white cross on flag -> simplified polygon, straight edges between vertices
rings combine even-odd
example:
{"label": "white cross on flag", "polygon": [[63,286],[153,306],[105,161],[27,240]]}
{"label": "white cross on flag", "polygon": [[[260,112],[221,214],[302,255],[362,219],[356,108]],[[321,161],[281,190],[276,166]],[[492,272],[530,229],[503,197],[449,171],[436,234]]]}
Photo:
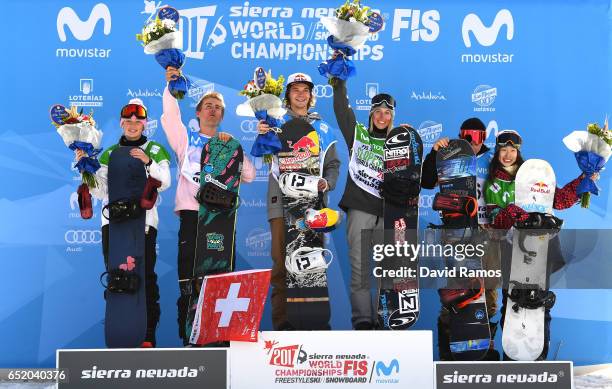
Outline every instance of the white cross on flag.
{"label": "white cross on flag", "polygon": [[193,324],[190,342],[194,344],[204,344],[222,341],[245,341],[256,342],[261,318],[270,283],[271,271],[267,270],[252,270],[222,274],[205,277],[200,292],[195,319]]}

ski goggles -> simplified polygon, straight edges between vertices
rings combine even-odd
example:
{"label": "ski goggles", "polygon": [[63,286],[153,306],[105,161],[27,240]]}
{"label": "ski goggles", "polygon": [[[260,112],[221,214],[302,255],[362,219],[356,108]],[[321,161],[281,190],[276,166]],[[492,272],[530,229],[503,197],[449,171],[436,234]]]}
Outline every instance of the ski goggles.
{"label": "ski goggles", "polygon": [[374,96],[371,101],[371,111],[383,105],[383,104],[387,106],[388,109],[394,110],[396,106],[396,102],[394,98],[390,95],[386,94],[379,94],[375,96]]}
{"label": "ski goggles", "polygon": [[131,119],[133,115],[140,120],[147,120],[147,110],[143,106],[136,104],[128,104],[122,108],[121,113],[121,119]]}
{"label": "ski goggles", "polygon": [[483,143],[486,137],[486,131],[471,129],[461,129],[460,132],[460,138],[461,138],[471,143],[477,144],[478,145]]}
{"label": "ski goggles", "polygon": [[498,134],[497,138],[496,143],[498,147],[511,146],[517,149],[520,149],[522,143],[522,139],[519,134],[513,131],[503,132]]}

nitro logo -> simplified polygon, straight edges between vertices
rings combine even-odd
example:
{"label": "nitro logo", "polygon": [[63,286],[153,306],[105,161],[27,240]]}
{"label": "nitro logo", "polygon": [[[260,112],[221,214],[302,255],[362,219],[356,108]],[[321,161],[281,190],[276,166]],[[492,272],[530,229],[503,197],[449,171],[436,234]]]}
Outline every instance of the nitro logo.
{"label": "nitro logo", "polygon": [[385,149],[385,161],[397,159],[408,158],[409,156],[409,148],[407,147],[402,147],[404,148],[390,149]]}
{"label": "nitro logo", "polygon": [[471,101],[478,106],[473,108],[475,112],[494,112],[495,108],[490,106],[494,105],[493,104],[497,96],[497,88],[486,85],[478,85],[474,90],[471,96]]}
{"label": "nitro logo", "polygon": [[216,233],[208,233],[206,234],[207,244],[207,248],[208,250],[212,250],[223,251],[224,249],[223,243],[224,241],[224,237],[222,234]]}
{"label": "nitro logo", "polygon": [[408,29],[411,31],[410,40],[414,42],[420,41],[429,42],[435,41],[439,37],[440,30],[438,22],[440,21],[440,13],[436,10],[423,11],[415,9],[395,9],[393,22],[392,37],[394,41],[401,41],[401,30]]}
{"label": "nitro logo", "polygon": [[[514,20],[511,12],[506,9],[502,9],[496,15],[491,25],[487,27],[483,23],[479,16],[473,13],[467,15],[464,19],[462,26],[462,36],[465,47],[472,48],[472,41],[471,36],[473,36],[480,45],[486,47],[491,47],[496,43],[502,28],[506,27],[506,40],[511,41],[514,36]],[[461,54],[461,63],[512,63],[514,54],[498,52],[491,53]]]}
{"label": "nitro logo", "polygon": [[398,293],[399,302],[398,300],[400,312],[402,314],[419,312],[419,302],[418,295],[419,294],[405,290]]}
{"label": "nitro logo", "polygon": [[551,193],[551,190],[547,184],[543,182],[537,182],[530,187],[530,192],[547,194]]}

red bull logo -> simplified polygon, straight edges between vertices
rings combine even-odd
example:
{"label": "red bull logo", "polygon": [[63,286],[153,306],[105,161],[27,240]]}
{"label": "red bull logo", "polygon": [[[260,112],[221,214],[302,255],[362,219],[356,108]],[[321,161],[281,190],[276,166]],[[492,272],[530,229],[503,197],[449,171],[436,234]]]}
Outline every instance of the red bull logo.
{"label": "red bull logo", "polygon": [[291,147],[293,151],[297,153],[306,151],[316,147],[317,147],[317,145],[312,139],[307,136],[302,136],[297,142],[293,143],[289,140],[288,143],[289,147]]}
{"label": "red bull logo", "polygon": [[530,189],[531,192],[542,193],[546,194],[550,193],[550,191],[549,186],[545,183],[541,181],[533,184],[533,185]]}

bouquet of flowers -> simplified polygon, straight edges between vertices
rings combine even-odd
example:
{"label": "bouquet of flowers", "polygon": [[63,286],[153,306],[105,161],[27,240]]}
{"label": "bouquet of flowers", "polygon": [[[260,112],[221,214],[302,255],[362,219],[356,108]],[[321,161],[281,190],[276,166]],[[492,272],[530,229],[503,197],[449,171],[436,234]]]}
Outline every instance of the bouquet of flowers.
{"label": "bouquet of flowers", "polygon": [[587,131],[574,131],[563,139],[564,144],[573,152],[577,161],[580,170],[585,174],[577,189],[577,194],[581,196],[581,207],[588,208],[590,204],[590,194],[599,195],[599,189],[591,177],[594,173],[598,173],[603,170],[604,166],[612,154],[612,132],[608,128],[608,121],[606,117],[603,128],[595,123],[588,124]]}
{"label": "bouquet of flowers", "polygon": [[77,107],[73,106],[69,109],[61,105],[57,104],[51,108],[51,115],[52,123],[56,128],[64,143],[72,151],[81,150],[86,156],[80,159],[75,166],[81,174],[82,178],[82,183],[79,187],[78,191],[81,216],[85,219],[91,218],[93,214],[91,207],[91,197],[89,192],[89,188],[94,188],[98,185],[95,176],[96,171],[100,168],[100,164],[97,158],[102,149],[100,147],[102,136],[102,132],[96,128],[96,123],[93,118],[93,111],[88,115],[83,114],[83,110],[77,112]]}
{"label": "bouquet of flowers", "polygon": [[358,49],[363,46],[370,33],[374,33],[380,30],[383,25],[382,17],[378,13],[370,11],[369,7],[362,7],[359,0],[352,0],[351,3],[347,0],[346,3],[336,10],[336,17],[322,17],[320,22],[324,25],[331,35],[327,39],[329,46],[335,50],[334,54],[331,59],[320,64],[318,68],[320,74],[328,77],[330,81],[334,78],[344,80],[355,75],[356,71],[354,64],[348,57],[354,55]]}
{"label": "bouquet of flowers", "polygon": [[[185,56],[181,49],[183,45],[181,32],[177,30],[177,25],[179,18],[179,14],[177,10],[171,7],[163,7],[159,11],[155,18],[149,21],[144,27],[141,34],[136,34],[136,39],[141,42],[144,47],[145,54],[154,54],[157,62],[166,70],[169,66],[179,69],[181,69],[185,61]],[[188,90],[191,84],[190,80],[182,74],[176,79],[169,82],[169,92],[177,99],[182,99]]]}
{"label": "bouquet of flowers", "polygon": [[284,77],[282,75],[275,79],[272,76],[271,71],[266,72],[260,67],[254,71],[254,79],[249,81],[244,88],[239,94],[247,97],[247,101],[237,107],[237,114],[243,116],[254,116],[259,120],[264,120],[272,129],[265,134],[259,134],[256,139],[251,150],[251,155],[258,157],[263,156],[267,163],[271,161],[271,156],[277,153],[282,147],[277,134],[281,131],[282,118],[287,111],[283,107],[280,96],[283,90]]}

